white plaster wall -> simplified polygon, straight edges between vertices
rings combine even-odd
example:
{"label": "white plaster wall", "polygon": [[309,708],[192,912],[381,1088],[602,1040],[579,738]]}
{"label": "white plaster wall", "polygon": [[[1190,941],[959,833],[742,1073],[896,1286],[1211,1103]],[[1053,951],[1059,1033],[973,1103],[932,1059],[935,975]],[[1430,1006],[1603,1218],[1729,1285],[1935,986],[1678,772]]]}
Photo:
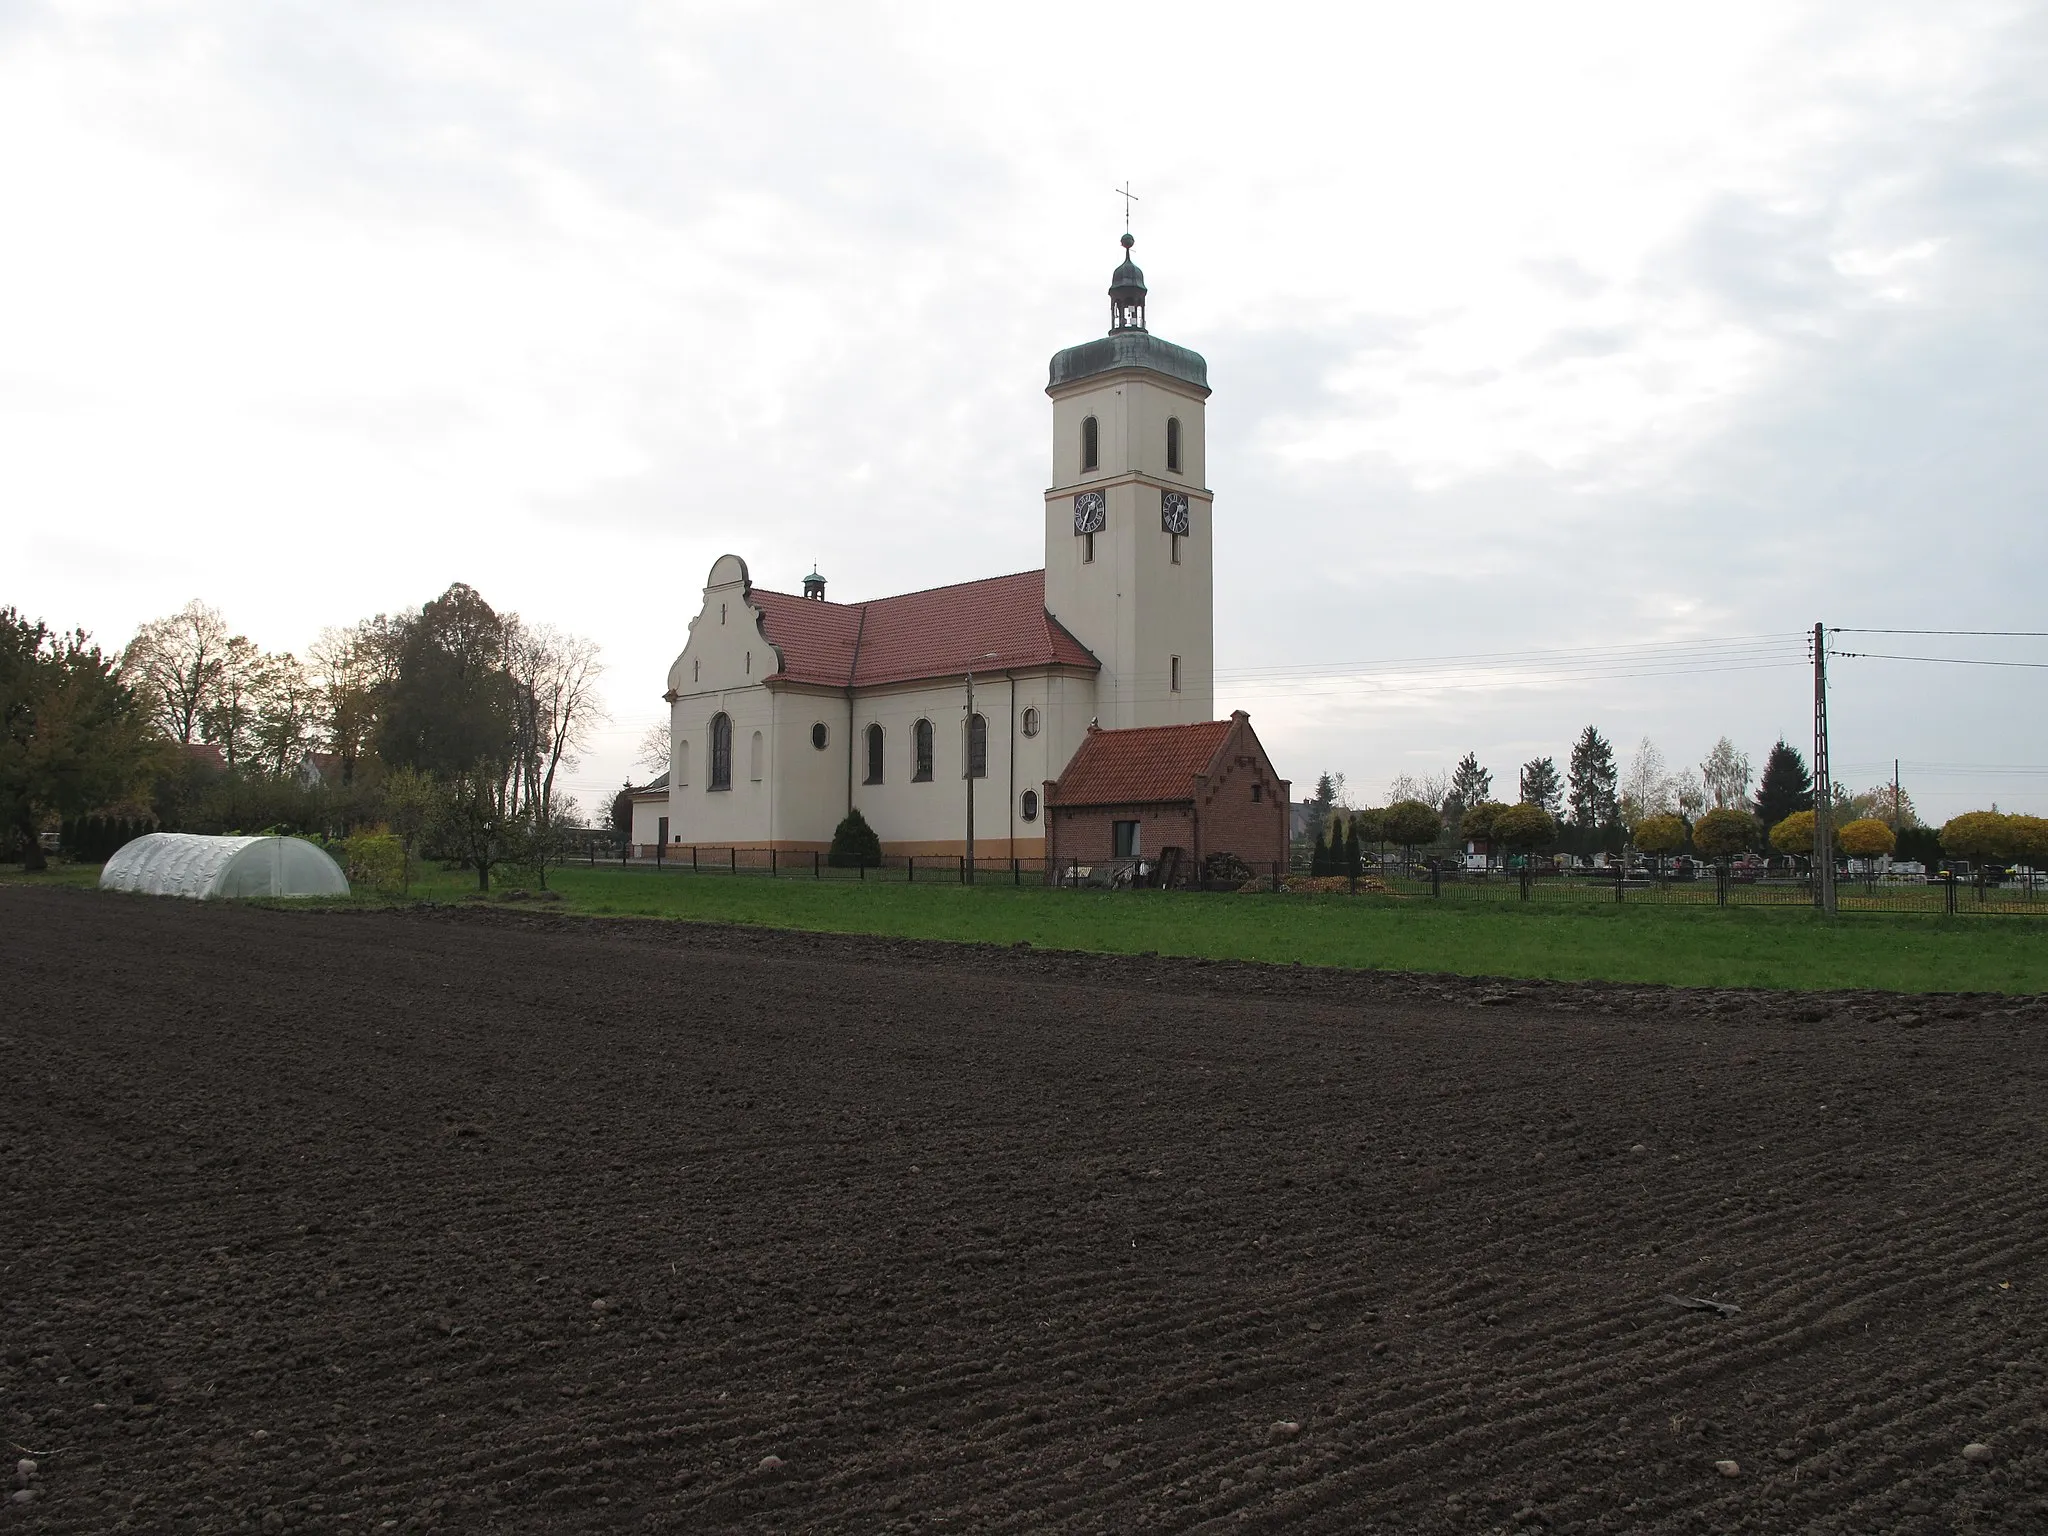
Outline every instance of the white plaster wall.
{"label": "white plaster wall", "polygon": [[[760,612],[745,601],[746,566],[737,556],[725,555],[713,564],[699,614],[691,621],[689,639],[669,671],[673,752],[669,806],[672,840],[709,845],[765,845],[769,840],[772,778],[775,756],[770,739],[764,776],[757,782],[748,775],[751,734],[774,731],[774,700],[759,679],[779,668],[775,652],[760,629]],[[722,710],[733,720],[732,784],[730,790],[710,790],[711,718]]]}
{"label": "white plaster wall", "polygon": [[[827,847],[846,806],[846,698],[844,692],[777,686],[773,691],[775,724],[768,745],[768,755],[777,772],[771,788],[771,839],[776,846],[803,845]],[[813,726],[824,724],[828,739],[822,751],[813,744]]]}
{"label": "white plaster wall", "polygon": [[[1213,718],[1213,498],[1200,482],[1205,460],[1205,407],[1201,397],[1148,373],[1123,371],[1073,388],[1054,397],[1054,484],[1046,493],[1046,587],[1048,608],[1102,660],[1093,712],[1104,728],[1180,723]],[[1095,561],[1084,561],[1085,541],[1072,533],[1072,500],[1076,489],[1102,488],[1107,500],[1107,528],[1095,537]],[[1163,489],[1185,490],[1190,497],[1190,534],[1181,541],[1179,565],[1173,562],[1173,538],[1160,527],[1160,496]],[[1078,470],[1081,420],[1092,413],[1100,426],[1100,471],[1084,475]],[[1170,416],[1182,422],[1183,473],[1166,473],[1164,425]],[[1171,689],[1171,657],[1181,657],[1181,690]]]}

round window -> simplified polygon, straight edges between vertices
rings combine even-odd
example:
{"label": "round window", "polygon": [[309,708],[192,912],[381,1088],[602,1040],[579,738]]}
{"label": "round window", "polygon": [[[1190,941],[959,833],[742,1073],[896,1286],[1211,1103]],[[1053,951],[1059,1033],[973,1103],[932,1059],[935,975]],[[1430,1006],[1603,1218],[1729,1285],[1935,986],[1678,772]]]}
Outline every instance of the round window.
{"label": "round window", "polygon": [[823,723],[814,723],[811,734],[811,738],[814,748],[823,750],[828,746],[829,734],[827,726]]}
{"label": "round window", "polygon": [[1038,812],[1038,794],[1034,791],[1026,790],[1021,797],[1021,818],[1027,822],[1036,820]]}
{"label": "round window", "polygon": [[1039,731],[1039,711],[1034,707],[1029,707],[1023,712],[1022,723],[1023,734],[1028,737],[1035,737]]}

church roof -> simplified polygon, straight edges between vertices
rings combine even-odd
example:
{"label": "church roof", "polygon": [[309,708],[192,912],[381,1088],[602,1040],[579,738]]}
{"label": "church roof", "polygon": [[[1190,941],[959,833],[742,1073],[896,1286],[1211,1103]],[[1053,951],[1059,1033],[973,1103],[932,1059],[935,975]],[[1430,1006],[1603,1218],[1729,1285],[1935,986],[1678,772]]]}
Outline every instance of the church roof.
{"label": "church roof", "polygon": [[1065,349],[1052,356],[1049,372],[1048,391],[1100,374],[1124,368],[1143,368],[1195,386],[1207,393],[1206,361],[1200,354],[1141,330],[1123,330]]}
{"label": "church roof", "polygon": [[1209,771],[1228,739],[1238,717],[1170,726],[1090,731],[1057,782],[1051,803],[1062,806],[1152,803],[1193,799],[1195,777]]}
{"label": "church roof", "polygon": [[840,687],[865,686],[1059,664],[1098,671],[1099,661],[1044,608],[1044,571],[1035,570],[853,604],[840,604],[752,587],[747,597],[764,615],[764,632],[782,656],[782,668],[769,679]]}

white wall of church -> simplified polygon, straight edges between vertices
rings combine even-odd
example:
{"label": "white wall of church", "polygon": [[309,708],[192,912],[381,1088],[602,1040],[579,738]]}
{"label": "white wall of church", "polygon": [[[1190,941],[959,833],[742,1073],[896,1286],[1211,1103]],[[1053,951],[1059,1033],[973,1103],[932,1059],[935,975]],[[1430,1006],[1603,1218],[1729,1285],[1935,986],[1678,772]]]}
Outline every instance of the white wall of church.
{"label": "white wall of church", "polygon": [[[773,691],[775,721],[769,756],[776,767],[765,839],[777,846],[828,846],[846,805],[846,699],[843,691],[777,687]],[[814,727],[825,726],[825,746],[821,749],[814,742]]]}

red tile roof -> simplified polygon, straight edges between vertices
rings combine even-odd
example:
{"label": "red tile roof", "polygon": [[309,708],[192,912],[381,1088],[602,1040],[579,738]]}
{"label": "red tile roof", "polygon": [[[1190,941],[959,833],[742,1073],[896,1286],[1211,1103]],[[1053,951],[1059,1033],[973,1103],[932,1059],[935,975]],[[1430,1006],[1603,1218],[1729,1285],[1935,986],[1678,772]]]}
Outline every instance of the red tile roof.
{"label": "red tile roof", "polygon": [[1052,803],[1063,806],[1078,806],[1187,800],[1194,796],[1194,777],[1208,771],[1231,734],[1233,718],[1172,726],[1090,731],[1057,783]]}
{"label": "red tile roof", "polygon": [[1065,665],[1097,671],[1099,661],[1046,611],[1044,604],[1044,571],[1036,570],[855,604],[839,604],[751,587],[747,600],[763,611],[765,632],[782,656],[782,668],[769,679],[838,686],[865,686],[1019,667]]}

